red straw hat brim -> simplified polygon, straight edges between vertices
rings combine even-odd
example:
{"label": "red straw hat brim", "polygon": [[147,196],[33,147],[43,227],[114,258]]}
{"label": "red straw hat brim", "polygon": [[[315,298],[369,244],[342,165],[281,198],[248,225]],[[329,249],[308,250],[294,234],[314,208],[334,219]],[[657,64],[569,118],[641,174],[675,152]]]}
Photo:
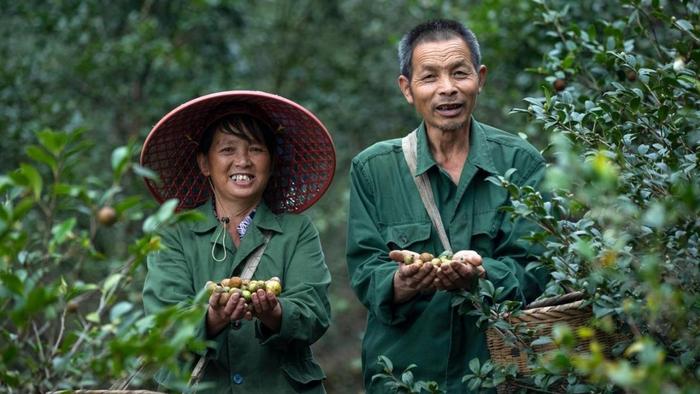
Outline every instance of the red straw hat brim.
{"label": "red straw hat brim", "polygon": [[265,200],[274,212],[300,212],[308,208],[321,198],[329,186],[334,175],[336,160],[332,139],[326,128],[318,118],[302,106],[284,97],[263,92],[241,90],[220,92],[196,98],[181,105],[163,117],[150,132],[144,143],[141,154],[141,164],[159,174],[160,182],[145,178],[147,187],[159,203],[171,198],[179,199],[178,210],[195,208],[205,202],[210,196],[210,185],[199,169],[196,159],[199,140],[206,127],[235,105],[243,103],[259,108],[275,126],[277,145],[275,169],[266,189]]}

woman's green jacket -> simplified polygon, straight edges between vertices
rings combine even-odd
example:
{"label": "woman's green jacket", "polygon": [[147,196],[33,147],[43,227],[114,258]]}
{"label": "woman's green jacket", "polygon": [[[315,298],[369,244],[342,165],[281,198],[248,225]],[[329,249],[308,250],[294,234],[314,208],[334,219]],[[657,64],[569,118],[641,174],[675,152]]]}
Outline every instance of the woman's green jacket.
{"label": "woman's green jacket", "polygon": [[[330,323],[330,308],[327,291],[331,279],[320,243],[319,234],[307,216],[296,214],[275,214],[262,202],[258,207],[253,221],[237,249],[227,234],[225,251],[221,244],[221,226],[214,216],[211,201],[197,209],[206,217],[203,221],[179,223],[161,232],[162,250],[149,256],[147,261],[148,271],[144,286],[143,300],[146,313],[152,313],[172,305],[188,305],[209,280],[217,282],[225,278],[241,274],[247,258],[264,243],[265,233],[272,235],[252,279],[265,280],[275,276],[281,279],[283,290],[279,297],[283,313],[280,332],[272,334],[256,319],[249,321],[243,320],[240,328],[230,325],[209,342],[208,353],[210,358],[201,381],[197,387],[199,392],[234,393],[323,393],[324,372],[313,358],[310,346],[324,334]],[[173,378],[168,371],[162,370],[155,379],[165,387]],[[202,316],[202,323],[197,330],[198,337],[206,339],[205,321],[206,317]],[[226,254],[224,261],[219,261]]]}

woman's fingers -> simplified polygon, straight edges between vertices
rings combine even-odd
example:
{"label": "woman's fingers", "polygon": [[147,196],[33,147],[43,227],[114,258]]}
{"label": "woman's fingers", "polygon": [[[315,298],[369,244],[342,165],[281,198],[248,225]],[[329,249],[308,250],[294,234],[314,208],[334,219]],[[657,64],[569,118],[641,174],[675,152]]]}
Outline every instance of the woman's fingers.
{"label": "woman's fingers", "polygon": [[265,290],[259,289],[257,292],[253,293],[252,298],[253,313],[257,316],[260,316],[273,310],[278,302],[277,298],[274,294],[270,292],[266,292]]}
{"label": "woman's fingers", "polygon": [[235,321],[243,319],[250,320],[256,317],[264,316],[271,313],[277,306],[279,302],[275,294],[261,289],[251,294],[251,300],[247,303],[241,292],[223,293],[213,292],[209,299],[209,316],[216,321]]}
{"label": "woman's fingers", "polygon": [[218,307],[220,296],[221,293],[215,291],[215,292],[212,293],[209,299],[209,306],[215,309]]}

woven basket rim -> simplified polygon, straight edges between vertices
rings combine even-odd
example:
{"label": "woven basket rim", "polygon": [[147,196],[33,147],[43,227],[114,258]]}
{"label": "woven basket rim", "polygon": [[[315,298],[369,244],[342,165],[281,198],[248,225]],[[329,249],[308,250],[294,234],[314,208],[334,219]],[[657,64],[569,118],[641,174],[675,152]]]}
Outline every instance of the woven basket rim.
{"label": "woven basket rim", "polygon": [[585,294],[580,291],[574,291],[576,292],[571,292],[538,300],[526,305],[522,310],[528,310],[542,307],[560,305],[571,303],[575,301],[583,300],[585,298]]}

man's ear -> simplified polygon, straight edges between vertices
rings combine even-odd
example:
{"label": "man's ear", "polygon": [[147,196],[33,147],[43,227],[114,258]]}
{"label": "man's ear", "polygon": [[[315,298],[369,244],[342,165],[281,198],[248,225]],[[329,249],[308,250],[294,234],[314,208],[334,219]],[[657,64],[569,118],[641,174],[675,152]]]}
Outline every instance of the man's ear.
{"label": "man's ear", "polygon": [[211,174],[209,167],[208,158],[202,153],[197,153],[197,161],[199,168],[201,172],[204,176],[210,176]]}
{"label": "man's ear", "polygon": [[479,80],[479,92],[481,92],[481,90],[485,85],[487,77],[488,70],[486,66],[482,64],[479,68],[478,72]]}
{"label": "man's ear", "polygon": [[409,80],[406,76],[402,75],[401,74],[398,78],[398,83],[401,90],[405,98],[409,104],[413,105],[414,102],[410,85],[410,81]]}

